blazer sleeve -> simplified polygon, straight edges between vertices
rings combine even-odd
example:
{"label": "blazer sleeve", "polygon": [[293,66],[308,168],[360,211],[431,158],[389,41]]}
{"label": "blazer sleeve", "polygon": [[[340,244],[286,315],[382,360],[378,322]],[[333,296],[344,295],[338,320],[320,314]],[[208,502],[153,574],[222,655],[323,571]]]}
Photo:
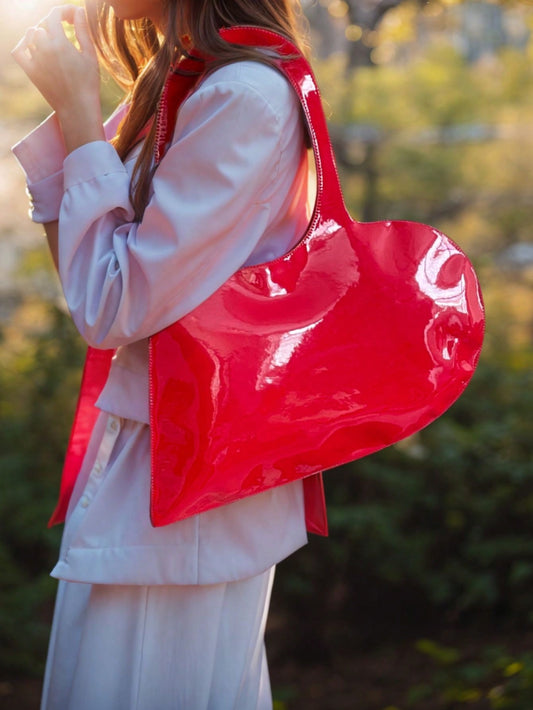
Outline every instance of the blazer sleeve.
{"label": "blazer sleeve", "polygon": [[[42,224],[58,220],[60,207],[64,192],[63,163],[67,155],[59,123],[54,112],[19,142],[13,146],[12,151],[20,165],[25,175],[30,203],[29,215],[33,222]],[[115,135],[117,128],[127,109],[127,106],[120,106],[110,117],[104,125],[106,139],[109,140]]]}
{"label": "blazer sleeve", "polygon": [[184,103],[179,113],[173,142],[153,177],[151,198],[141,223],[136,223],[129,198],[129,174],[112,145],[103,141],[90,142],[71,153],[64,162],[64,193],[59,220],[59,272],[66,300],[78,330],[92,347],[113,348],[152,335],[194,309],[245,263],[267,226],[270,212],[269,199],[279,166],[282,134],[299,118],[298,108],[285,79],[272,70],[278,77],[271,86],[286,93],[288,101],[275,100],[275,109],[265,93],[241,81],[228,79],[203,85]]}

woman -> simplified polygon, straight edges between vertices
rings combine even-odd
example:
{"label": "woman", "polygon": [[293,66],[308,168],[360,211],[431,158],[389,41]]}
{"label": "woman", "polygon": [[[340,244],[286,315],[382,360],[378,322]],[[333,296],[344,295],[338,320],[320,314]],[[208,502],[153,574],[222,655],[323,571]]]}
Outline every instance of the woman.
{"label": "woman", "polygon": [[[272,707],[263,636],[275,564],[307,542],[302,482],[298,481],[159,528],[150,523],[150,436],[148,412],[148,338],[195,308],[242,266],[268,261],[288,251],[304,233],[307,222],[307,156],[298,100],[282,75],[270,65],[268,53],[227,44],[218,33],[223,26],[250,25],[270,28],[298,42],[292,0],[116,0],[87,6],[87,12],[72,5],[54,9],[40,25],[30,29],[14,51],[14,57],[53,108],[55,114],[13,149],[29,181],[33,220],[43,224],[73,320],[85,340],[95,348],[116,350],[107,381],[98,399],[99,414],[69,501],[59,561],[52,572],[59,584],[42,701],[43,710],[263,709]],[[168,121],[161,98],[171,65],[193,50],[202,66],[184,98],[169,144],[160,146],[162,126]],[[123,105],[104,127],[100,108],[98,60],[95,48],[128,94]],[[74,24],[78,48],[65,37],[64,23]]]}

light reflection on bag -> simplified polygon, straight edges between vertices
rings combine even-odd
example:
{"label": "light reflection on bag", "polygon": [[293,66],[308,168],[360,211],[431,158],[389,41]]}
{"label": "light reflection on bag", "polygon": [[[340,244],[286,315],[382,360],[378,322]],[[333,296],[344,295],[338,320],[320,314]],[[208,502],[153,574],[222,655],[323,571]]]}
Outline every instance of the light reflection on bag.
{"label": "light reflection on bag", "polygon": [[306,478],[320,471],[365,456],[413,434],[440,416],[463,392],[477,365],[484,333],[484,311],[478,282],[470,261],[453,242],[433,227],[406,221],[355,223],[345,209],[318,89],[308,63],[290,43],[270,31],[253,28],[234,28],[222,32],[228,42],[272,48],[289,58],[278,65],[298,93],[307,119],[317,167],[317,201],[307,234],[290,253],[271,262],[241,269],[194,311],[150,339],[150,357],[152,452],[152,522],[160,526],[300,478]]}

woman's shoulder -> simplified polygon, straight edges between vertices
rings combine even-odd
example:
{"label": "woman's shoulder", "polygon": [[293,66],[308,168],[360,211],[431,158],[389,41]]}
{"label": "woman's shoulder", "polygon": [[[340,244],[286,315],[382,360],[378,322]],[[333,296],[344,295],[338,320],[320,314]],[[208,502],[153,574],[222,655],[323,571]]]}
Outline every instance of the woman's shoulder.
{"label": "woman's shoulder", "polygon": [[255,99],[268,105],[279,118],[286,118],[299,108],[299,101],[294,90],[285,76],[277,69],[260,61],[244,60],[230,63],[218,68],[206,76],[197,87],[195,93],[207,92],[214,93],[240,95],[244,96],[251,101]]}

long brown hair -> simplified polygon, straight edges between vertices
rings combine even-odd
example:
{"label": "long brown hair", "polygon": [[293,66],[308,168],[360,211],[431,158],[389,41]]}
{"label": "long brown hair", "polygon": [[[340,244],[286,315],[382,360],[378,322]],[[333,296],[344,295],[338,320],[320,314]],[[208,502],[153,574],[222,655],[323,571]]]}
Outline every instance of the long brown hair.
{"label": "long brown hair", "polygon": [[[156,115],[159,101],[171,64],[186,54],[191,45],[204,56],[212,58],[205,69],[209,72],[220,65],[244,59],[250,59],[270,63],[269,56],[253,48],[227,43],[219,34],[220,28],[238,25],[251,25],[270,29],[284,35],[303,50],[300,0],[161,0],[168,17],[166,27],[162,32],[150,19],[120,20],[105,0],[87,0],[87,11],[92,35],[103,62],[113,78],[125,91],[124,100],[131,105],[112,143],[123,160],[136,143],[142,130],[150,126],[133,171],[130,195],[136,218],[140,221],[149,198],[150,183],[153,175],[153,158],[156,135]],[[187,36],[187,48],[183,43]]]}

